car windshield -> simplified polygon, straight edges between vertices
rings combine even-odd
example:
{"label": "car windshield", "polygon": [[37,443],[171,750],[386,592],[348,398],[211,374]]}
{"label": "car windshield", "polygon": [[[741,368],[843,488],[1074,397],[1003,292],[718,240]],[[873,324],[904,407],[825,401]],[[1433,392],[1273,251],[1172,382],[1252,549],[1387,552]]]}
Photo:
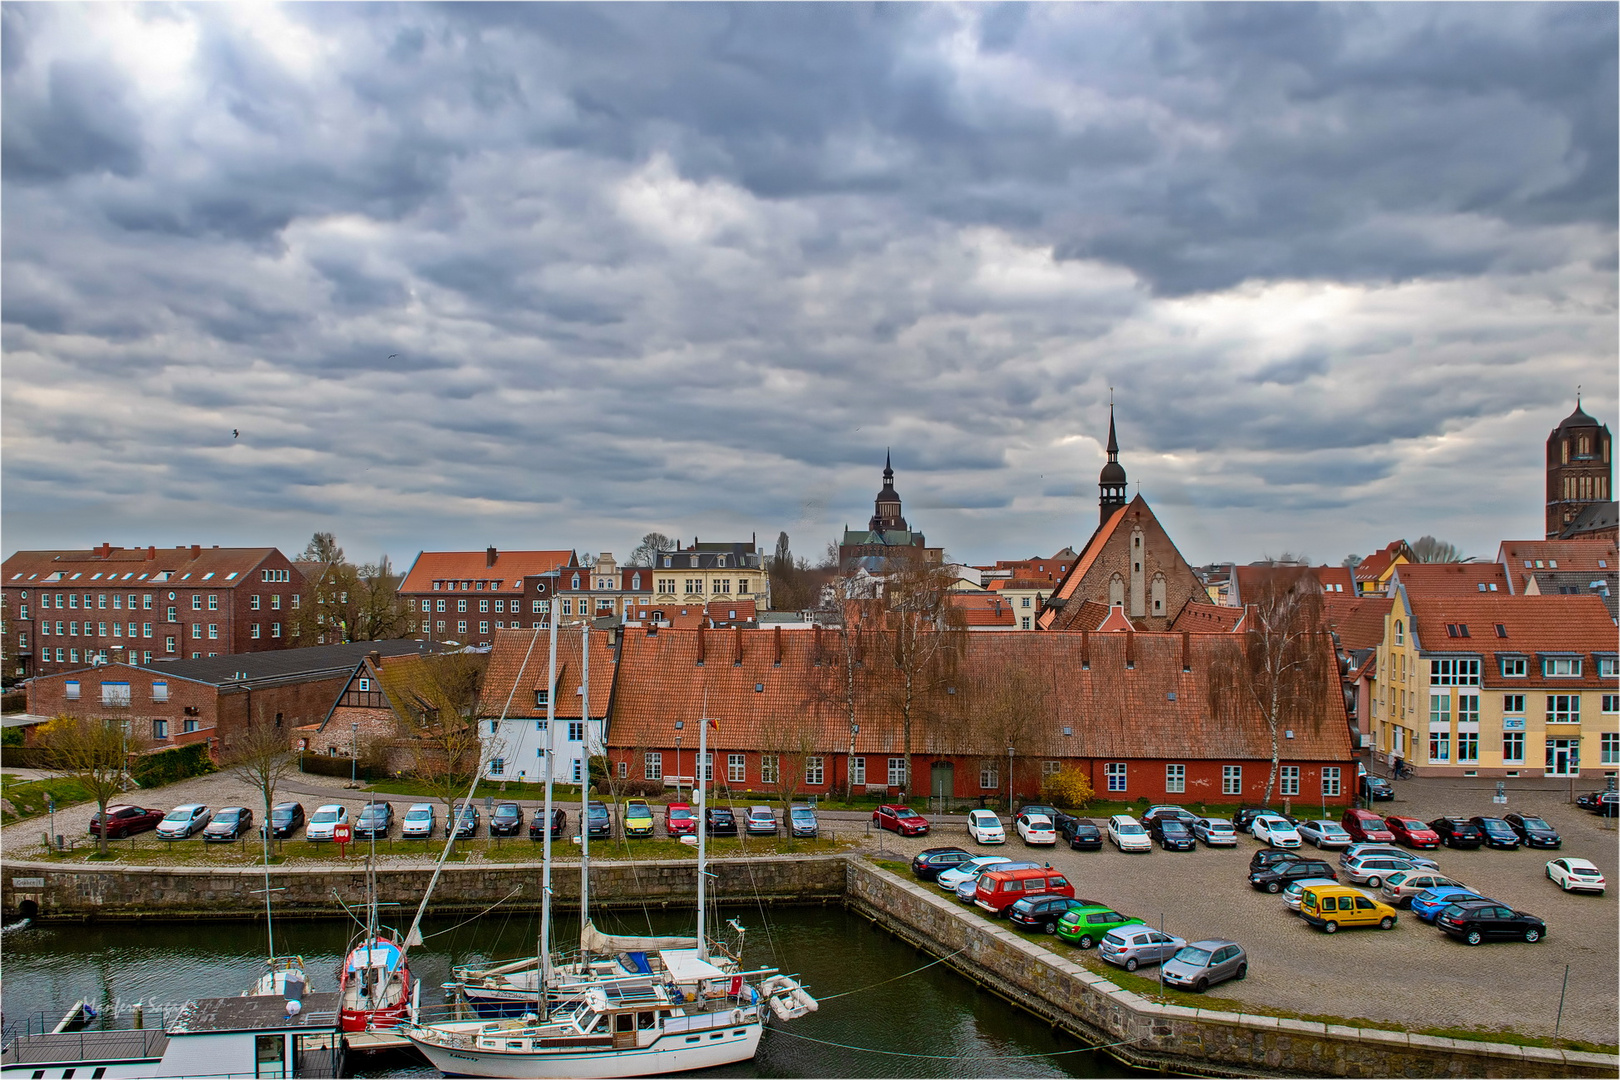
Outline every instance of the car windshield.
{"label": "car windshield", "polygon": [[240,809],[234,808],[229,808],[220,811],[215,817],[215,821],[226,823],[233,822],[244,812]]}
{"label": "car windshield", "polygon": [[674,820],[690,820],[693,816],[691,810],[686,807],[679,807],[677,808],[671,808],[668,813],[669,817]]}
{"label": "car windshield", "polygon": [[1196,967],[1204,967],[1208,962],[1211,955],[1210,951],[1192,946],[1185,946],[1174,955],[1173,960]]}
{"label": "car windshield", "polygon": [[432,811],[428,809],[413,809],[407,812],[406,819],[408,821],[430,820],[432,816]]}
{"label": "car windshield", "polygon": [[1184,833],[1187,831],[1184,825],[1179,820],[1167,819],[1161,825],[1162,830],[1166,832],[1177,833]]}
{"label": "car windshield", "polygon": [[383,805],[373,804],[369,804],[361,810],[361,816],[369,818],[382,816],[385,812]]}
{"label": "car windshield", "polygon": [[500,818],[515,818],[519,812],[519,807],[514,804],[505,804],[495,807],[494,816]]}
{"label": "car windshield", "polygon": [[316,812],[312,819],[312,823],[326,823],[338,821],[341,811],[324,809]]}
{"label": "car windshield", "polygon": [[185,821],[190,819],[193,812],[191,808],[187,807],[182,807],[171,811],[165,817],[164,821]]}
{"label": "car windshield", "polygon": [[1143,831],[1140,825],[1133,823],[1123,823],[1117,826],[1117,830],[1121,835],[1136,834],[1141,834]]}
{"label": "car windshield", "polygon": [[796,807],[791,810],[792,817],[797,820],[810,820],[814,817],[813,813],[810,809],[802,807]]}
{"label": "car windshield", "polygon": [[295,812],[290,808],[283,808],[277,807],[272,812],[272,818],[278,821],[290,819]]}
{"label": "car windshield", "polygon": [[895,811],[894,816],[898,818],[907,818],[918,817],[919,815],[908,807],[901,807]]}
{"label": "car windshield", "polygon": [[590,819],[604,819],[608,817],[608,813],[605,807],[592,805],[588,809]]}
{"label": "car windshield", "polygon": [[1535,829],[1550,830],[1550,827],[1542,820],[1538,818],[1524,817],[1521,822],[1526,828]]}

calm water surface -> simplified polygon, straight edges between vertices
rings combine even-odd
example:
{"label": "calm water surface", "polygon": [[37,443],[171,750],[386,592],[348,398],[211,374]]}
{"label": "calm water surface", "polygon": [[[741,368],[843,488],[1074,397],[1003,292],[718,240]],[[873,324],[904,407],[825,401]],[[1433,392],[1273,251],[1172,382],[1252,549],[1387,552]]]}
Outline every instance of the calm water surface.
{"label": "calm water surface", "polygon": [[[748,927],[745,962],[798,974],[823,1006],[808,1018],[768,1027],[756,1060],[700,1075],[747,1077],[1112,1077],[1132,1074],[1108,1056],[1081,1050],[1081,1045],[939,965],[914,971],[932,960],[839,907],[724,911]],[[235,995],[252,984],[261,970],[266,938],[262,922],[92,926],[70,925],[9,929],[0,938],[4,966],[0,998],[7,1024],[44,1012],[53,1022],[81,996],[97,1006],[110,1026],[129,1027],[134,1003],[146,1002],[146,1024],[155,1026],[157,1006],[176,1007],[192,997]],[[411,951],[412,973],[422,981],[423,1006],[442,1004],[441,986],[452,966],[533,954],[538,924],[531,913],[495,913],[465,924],[451,919],[427,922],[424,947]],[[308,962],[314,991],[335,989],[335,973],[353,927],[336,921],[281,921],[276,924],[277,952],[297,952]],[[681,920],[656,912],[597,912],[598,928],[625,933],[691,933]],[[385,1059],[350,1058],[358,1076],[436,1076],[413,1056],[393,1055]],[[559,935],[577,938],[577,913],[559,915]]]}

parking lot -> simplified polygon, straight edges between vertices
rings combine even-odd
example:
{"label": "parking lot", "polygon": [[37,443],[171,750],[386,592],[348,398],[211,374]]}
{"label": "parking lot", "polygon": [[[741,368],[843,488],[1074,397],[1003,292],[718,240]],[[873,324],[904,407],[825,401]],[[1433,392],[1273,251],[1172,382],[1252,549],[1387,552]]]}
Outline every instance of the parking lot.
{"label": "parking lot", "polygon": [[[1473,948],[1452,939],[1403,909],[1398,926],[1386,933],[1373,928],[1325,935],[1290,913],[1281,897],[1252,890],[1247,880],[1248,861],[1260,844],[1245,835],[1231,848],[1123,855],[1105,841],[1100,853],[1027,847],[1014,835],[1004,847],[983,848],[984,852],[1038,858],[1068,872],[1079,897],[1097,900],[1189,940],[1223,937],[1243,944],[1251,961],[1247,980],[1213,987],[1210,995],[1312,1015],[1333,1015],[1398,1023],[1407,1029],[1451,1028],[1552,1037],[1567,963],[1569,980],[1560,1033],[1564,1037],[1612,1045],[1616,1038],[1620,916],[1614,887],[1602,897],[1564,893],[1545,878],[1545,862],[1559,854],[1588,858],[1613,882],[1617,876],[1616,832],[1609,822],[1569,805],[1565,789],[1512,791],[1508,806],[1492,806],[1489,787],[1440,780],[1398,783],[1396,801],[1377,803],[1379,811],[1433,818],[1446,814],[1534,813],[1544,817],[1565,840],[1561,852],[1439,849],[1428,853],[1446,874],[1486,895],[1545,919],[1549,934],[1542,943],[1492,942]],[[887,851],[909,854],[927,847],[951,845],[977,850],[962,828],[948,825],[921,839],[883,838]],[[1324,853],[1336,869],[1338,852]]]}

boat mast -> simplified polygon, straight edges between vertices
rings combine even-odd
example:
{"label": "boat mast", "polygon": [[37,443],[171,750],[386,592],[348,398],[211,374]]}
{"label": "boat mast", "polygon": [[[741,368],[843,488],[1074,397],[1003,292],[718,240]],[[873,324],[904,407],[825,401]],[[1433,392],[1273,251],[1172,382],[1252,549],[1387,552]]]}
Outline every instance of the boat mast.
{"label": "boat mast", "polygon": [[537,1014],[543,1021],[547,1016],[546,988],[550,980],[550,913],[552,894],[551,877],[552,873],[553,761],[555,742],[555,707],[557,644],[557,627],[555,612],[550,612],[549,661],[547,686],[546,733],[544,743],[543,875],[542,880],[542,913],[537,951]]}
{"label": "boat mast", "polygon": [[268,955],[271,961],[272,981],[273,979],[275,951],[274,947],[271,896],[272,898],[270,868],[270,833],[272,826],[271,818],[273,809],[267,792],[266,801],[266,811],[264,823],[261,833],[263,841],[264,887],[266,910],[267,940]]}
{"label": "boat mast", "polygon": [[705,693],[704,715],[700,719],[700,744],[695,775],[697,796],[698,839],[697,888],[697,946],[699,959],[706,960],[708,956],[705,913],[706,872],[706,842],[707,824],[706,809],[707,777],[707,736],[708,724]]}
{"label": "boat mast", "polygon": [[589,921],[589,797],[590,775],[589,672],[590,625],[588,616],[582,627],[582,684],[580,690],[582,730],[582,752],[584,756],[581,774],[581,866],[580,913],[582,934]]}

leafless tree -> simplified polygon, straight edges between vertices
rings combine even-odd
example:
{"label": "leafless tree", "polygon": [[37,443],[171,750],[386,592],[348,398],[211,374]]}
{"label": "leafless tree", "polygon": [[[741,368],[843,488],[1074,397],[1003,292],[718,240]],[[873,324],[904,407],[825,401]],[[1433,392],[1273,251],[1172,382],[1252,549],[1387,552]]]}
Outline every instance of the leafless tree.
{"label": "leafless tree", "polygon": [[[1021,654],[1010,654],[997,664],[978,665],[960,681],[957,697],[963,698],[959,738],[966,754],[971,755],[980,767],[991,766],[999,773],[1007,759],[1006,749],[1014,749],[1010,767],[1028,769],[1027,762],[1036,759],[1044,747],[1043,736],[1054,705],[1052,679]],[[1009,774],[1005,781],[1011,789],[1016,776]]]}
{"label": "leafless tree", "polygon": [[1455,544],[1439,540],[1431,535],[1424,535],[1409,546],[1416,561],[1422,563],[1444,563],[1474,561],[1462,557],[1461,549]]}
{"label": "leafless tree", "polygon": [[[462,653],[419,656],[381,666],[380,681],[396,715],[401,734],[409,750],[412,774],[429,786],[448,811],[454,811],[456,799],[466,791],[481,764],[486,748],[477,728],[476,709],[486,657]],[[487,749],[490,756],[499,756],[492,743]]]}
{"label": "leafless tree", "polygon": [[884,672],[892,698],[900,714],[906,791],[914,790],[912,763],[917,725],[926,718],[935,698],[954,677],[965,645],[965,622],[961,609],[950,603],[951,572],[940,564],[927,562],[919,553],[899,552],[886,562],[883,617],[885,645],[893,663],[892,672]]}
{"label": "leafless tree", "polygon": [[300,557],[301,561],[328,564],[344,562],[344,551],[337,543],[332,532],[315,532]]}
{"label": "leafless tree", "polygon": [[398,594],[399,578],[385,554],[377,563],[358,566],[345,562],[327,564],[318,578],[310,584],[307,594],[301,597],[298,610],[290,613],[291,635],[304,644],[396,639],[410,636],[418,630],[418,618],[409,600]]}
{"label": "leafless tree", "polygon": [[297,770],[297,760],[290,748],[286,732],[261,719],[251,721],[246,728],[233,735],[230,749],[223,763],[233,777],[262,794],[266,830],[279,784]]}
{"label": "leafless tree", "polygon": [[[49,771],[58,776],[74,781],[88,793],[97,804],[99,820],[105,822],[108,805],[123,792],[126,757],[126,734],[123,721],[62,715],[42,726],[39,739]],[[98,839],[98,852],[104,856],[108,851],[107,829],[103,828]]]}
{"label": "leafless tree", "polygon": [[630,566],[649,567],[654,565],[654,561],[658,552],[672,550],[676,547],[676,541],[661,532],[652,531],[644,535],[640,542],[629,554],[626,565]]}

